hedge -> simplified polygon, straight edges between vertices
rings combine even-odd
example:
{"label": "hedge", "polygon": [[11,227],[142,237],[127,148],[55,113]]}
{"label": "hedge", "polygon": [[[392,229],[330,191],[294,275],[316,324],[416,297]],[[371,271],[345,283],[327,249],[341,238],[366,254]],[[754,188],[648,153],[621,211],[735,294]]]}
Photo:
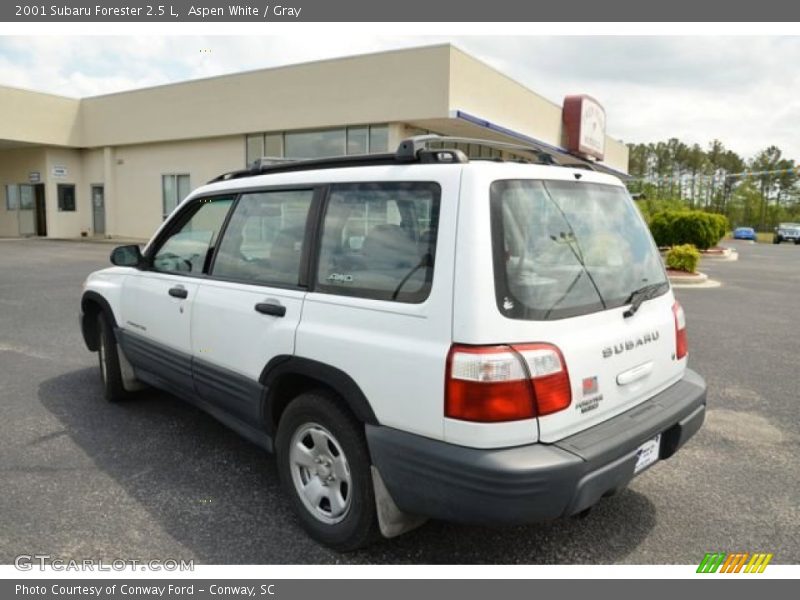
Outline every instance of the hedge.
{"label": "hedge", "polygon": [[666,256],[665,263],[668,268],[689,273],[695,273],[701,256],[698,250],[692,244],[685,244],[672,247],[668,252]]}
{"label": "hedge", "polygon": [[690,244],[699,249],[704,250],[715,246],[726,234],[728,227],[728,220],[724,215],[702,212],[704,211],[664,211],[654,214],[650,221],[650,229],[657,244],[661,247],[668,247],[686,244]]}

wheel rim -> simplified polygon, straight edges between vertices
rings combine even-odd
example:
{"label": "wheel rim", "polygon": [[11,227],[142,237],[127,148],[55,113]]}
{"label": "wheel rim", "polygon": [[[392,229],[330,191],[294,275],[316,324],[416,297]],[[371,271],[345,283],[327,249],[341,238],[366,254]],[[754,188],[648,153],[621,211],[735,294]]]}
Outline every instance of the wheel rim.
{"label": "wheel rim", "polygon": [[99,361],[100,365],[101,377],[104,384],[107,380],[107,366],[106,361],[107,355],[105,341],[102,335],[100,338],[98,351],[99,353]]}
{"label": "wheel rim", "polygon": [[291,440],[289,455],[291,475],[297,494],[310,514],[323,523],[334,524],[344,520],[350,509],[352,493],[352,479],[347,459],[338,441],[327,429],[316,423],[307,423],[297,428]]}

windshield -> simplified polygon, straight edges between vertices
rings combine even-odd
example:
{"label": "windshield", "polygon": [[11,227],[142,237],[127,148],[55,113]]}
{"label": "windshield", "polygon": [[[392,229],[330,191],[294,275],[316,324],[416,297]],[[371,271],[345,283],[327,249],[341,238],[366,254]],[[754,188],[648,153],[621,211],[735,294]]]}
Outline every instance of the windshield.
{"label": "windshield", "polygon": [[542,320],[566,318],[624,305],[635,291],[645,286],[662,283],[664,293],[668,288],[664,267],[648,229],[624,188],[600,184],[560,181],[504,180],[494,182],[491,187],[491,210],[496,297],[499,310],[508,318]]}

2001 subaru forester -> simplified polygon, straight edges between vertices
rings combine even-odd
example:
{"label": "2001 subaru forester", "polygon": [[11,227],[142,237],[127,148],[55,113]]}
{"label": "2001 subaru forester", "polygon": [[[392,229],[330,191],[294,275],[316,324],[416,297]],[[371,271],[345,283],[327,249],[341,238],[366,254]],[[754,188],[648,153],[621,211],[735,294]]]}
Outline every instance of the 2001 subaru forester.
{"label": "2001 subaru forester", "polygon": [[117,248],[111,256],[115,266],[89,275],[82,300],[82,329],[88,349],[98,352],[106,398],[118,401],[145,384],[165,389],[195,404],[277,456],[281,478],[303,525],[314,538],[343,551],[367,544],[378,531],[393,537],[429,517],[469,523],[521,523],[576,514],[621,488],[653,462],[670,457],[702,426],[705,410],[705,381],[688,369],[685,315],[675,300],[651,236],[622,183],[613,176],[569,166],[469,159],[459,150],[430,148],[432,140],[446,146],[447,139],[426,137],[405,140],[394,154],[256,165],[249,170],[227,174],[194,191],[168,219],[141,253],[137,245]]}

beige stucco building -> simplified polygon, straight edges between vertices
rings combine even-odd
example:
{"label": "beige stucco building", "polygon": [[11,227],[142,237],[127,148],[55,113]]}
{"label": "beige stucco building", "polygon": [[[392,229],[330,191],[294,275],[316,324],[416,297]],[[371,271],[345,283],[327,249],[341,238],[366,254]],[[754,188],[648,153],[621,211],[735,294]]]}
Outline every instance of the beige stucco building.
{"label": "beige stucco building", "polygon": [[[259,156],[309,157],[389,151],[404,137],[421,132],[534,144],[558,156],[566,155],[562,108],[451,45],[439,45],[260,70],[82,99],[68,98],[0,86],[0,236],[35,235],[63,238],[98,235],[147,239],[184,194],[223,172],[242,168]],[[599,167],[626,174],[629,154],[626,145],[605,135],[605,155]],[[463,145],[470,155],[491,156],[490,148]]]}

